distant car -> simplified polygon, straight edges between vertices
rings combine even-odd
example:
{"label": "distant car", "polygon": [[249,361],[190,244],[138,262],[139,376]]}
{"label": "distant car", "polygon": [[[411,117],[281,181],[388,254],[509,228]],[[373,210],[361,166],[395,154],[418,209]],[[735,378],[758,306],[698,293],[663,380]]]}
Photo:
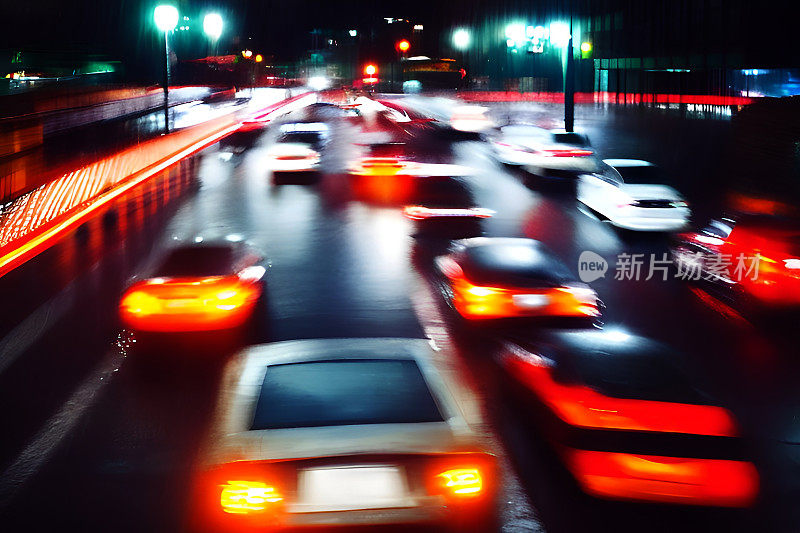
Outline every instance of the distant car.
{"label": "distant car", "polygon": [[676,189],[661,183],[665,180],[658,167],[648,161],[625,159],[609,159],[602,161],[607,166],[600,172],[580,175],[577,184],[577,200],[582,203],[617,227],[637,231],[678,231],[685,228],[689,222],[691,213],[687,203]]}
{"label": "distant car", "polygon": [[746,453],[733,415],[697,389],[679,363],[679,356],[674,349],[657,342],[613,328],[600,330],[587,328],[578,330],[545,331],[529,339],[508,341],[497,354],[497,361],[515,385],[515,391],[531,404],[530,415],[550,442],[582,490],[598,498],[703,506],[750,507],[759,494],[759,475]]}
{"label": "distant car", "polygon": [[594,290],[579,281],[557,257],[538,240],[519,238],[473,238],[455,242],[450,252],[436,258],[436,265],[444,283],[442,287],[448,304],[462,317],[471,321],[482,321],[495,319],[534,318],[568,318],[593,319],[600,316],[600,303]]}
{"label": "distant car", "polygon": [[404,206],[403,215],[414,222],[418,234],[442,233],[464,237],[481,235],[480,221],[493,215],[495,211],[477,206],[473,196],[466,184],[460,179],[453,177],[443,177],[426,176],[415,178],[413,182],[412,205]]}
{"label": "distant car", "polygon": [[374,143],[367,146],[367,154],[361,157],[352,163],[349,170],[351,174],[358,176],[408,176],[415,167],[412,155],[408,153],[407,144],[400,142],[386,142],[384,143]]}
{"label": "distant car", "polygon": [[298,143],[308,145],[315,150],[321,151],[330,140],[330,131],[327,124],[320,122],[300,122],[296,123],[289,123],[280,125],[278,143]]}
{"label": "distant car", "polygon": [[492,142],[497,159],[502,163],[514,166],[520,166],[532,174],[544,177],[576,177],[579,173],[595,172],[601,168],[601,163],[590,147],[588,137],[579,133],[550,130],[531,125],[514,124],[501,127]]}
{"label": "distant car", "polygon": [[218,531],[278,530],[300,528],[351,528],[371,525],[404,527],[413,524],[436,524],[446,530],[488,532],[494,523],[497,485],[495,460],[466,423],[456,396],[457,384],[445,380],[434,365],[428,339],[322,339],[291,341],[250,347],[233,358],[225,368],[216,414],[198,464],[190,517],[195,529]]}
{"label": "distant car", "polygon": [[135,331],[152,332],[179,332],[221,330],[239,327],[248,320],[262,292],[262,279],[266,272],[263,256],[252,247],[242,242],[219,241],[187,244],[175,247],[145,279],[133,283],[122,296],[119,307],[121,319],[125,326]]}
{"label": "distant car", "polygon": [[673,259],[685,274],[683,278],[707,288],[714,296],[742,311],[757,312],[772,309],[800,308],[800,220],[789,217],[766,215],[742,214],[713,219],[699,231],[679,234],[672,248]]}
{"label": "distant car", "polygon": [[301,176],[308,177],[315,177],[319,169],[321,157],[320,152],[328,141],[328,129],[326,123],[289,123],[281,125],[279,135],[274,144],[267,149],[266,153],[269,167],[273,174],[273,178],[276,183],[295,180]]}

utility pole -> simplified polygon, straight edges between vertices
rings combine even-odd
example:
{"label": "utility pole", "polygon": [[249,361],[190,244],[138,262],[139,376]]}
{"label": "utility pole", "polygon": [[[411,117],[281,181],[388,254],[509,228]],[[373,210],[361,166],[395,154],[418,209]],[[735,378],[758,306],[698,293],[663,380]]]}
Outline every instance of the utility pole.
{"label": "utility pole", "polygon": [[574,131],[574,107],[575,77],[573,51],[573,16],[570,12],[570,31],[569,41],[566,52],[567,52],[565,73],[564,92],[564,105],[565,129],[568,133]]}

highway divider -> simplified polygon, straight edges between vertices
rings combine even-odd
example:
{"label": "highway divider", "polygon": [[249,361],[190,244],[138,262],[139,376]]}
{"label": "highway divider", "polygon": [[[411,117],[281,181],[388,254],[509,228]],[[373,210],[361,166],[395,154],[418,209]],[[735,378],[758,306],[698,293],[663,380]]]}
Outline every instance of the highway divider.
{"label": "highway divider", "polygon": [[305,92],[258,109],[238,110],[191,127],[137,145],[70,172],[0,207],[0,277],[51,246],[60,238],[99,212],[111,202],[179,161],[200,151],[255,120],[262,126],[277,117],[316,102],[316,93]]}

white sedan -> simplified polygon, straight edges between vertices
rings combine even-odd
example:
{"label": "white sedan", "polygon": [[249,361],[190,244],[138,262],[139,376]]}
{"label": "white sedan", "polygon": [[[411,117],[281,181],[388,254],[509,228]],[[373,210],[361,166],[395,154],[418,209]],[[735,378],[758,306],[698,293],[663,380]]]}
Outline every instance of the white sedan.
{"label": "white sedan", "polygon": [[606,219],[616,227],[638,231],[678,231],[687,226],[690,216],[690,208],[678,191],[671,187],[657,183],[662,179],[658,167],[647,161],[627,159],[610,159],[602,161],[606,166],[603,172],[580,175],[577,185],[577,200]]}
{"label": "white sedan", "polygon": [[499,128],[499,134],[493,141],[496,157],[502,163],[515,166],[521,166],[534,175],[550,177],[573,176],[582,172],[597,172],[600,168],[600,163],[589,144],[588,138],[578,133],[549,130],[531,125],[509,125]]}

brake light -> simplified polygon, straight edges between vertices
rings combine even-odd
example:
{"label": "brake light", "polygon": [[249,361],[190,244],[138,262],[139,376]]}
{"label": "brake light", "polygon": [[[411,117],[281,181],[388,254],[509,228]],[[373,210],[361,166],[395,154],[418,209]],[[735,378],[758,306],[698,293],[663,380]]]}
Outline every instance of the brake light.
{"label": "brake light", "polygon": [[221,486],[220,499],[220,505],[224,512],[234,514],[262,513],[271,510],[278,503],[282,501],[283,497],[276,488],[265,483],[256,481],[229,481]]}
{"label": "brake light", "polygon": [[600,317],[596,293],[589,287],[577,285],[538,289],[489,287],[475,285],[468,281],[457,263],[449,257],[442,257],[437,260],[440,270],[450,279],[454,294],[454,304],[459,313],[466,318],[475,319],[489,319],[509,317],[550,316],[567,317]]}
{"label": "brake light", "polygon": [[750,462],[727,460],[683,458],[581,450],[566,450],[566,464],[584,490],[592,495],[606,498],[731,507],[749,507],[754,501],[758,492],[758,473]]}
{"label": "brake light", "polygon": [[122,321],[126,326],[143,331],[195,331],[211,329],[222,329],[241,325],[260,294],[260,287],[252,281],[253,273],[248,270],[246,277],[228,276],[197,278],[158,278],[140,282],[132,286],[122,297],[119,308]]}
{"label": "brake light", "polygon": [[509,345],[504,361],[513,375],[527,386],[562,420],[572,426],[583,428],[678,433],[714,436],[735,436],[737,432],[736,424],[731,414],[723,407],[610,397],[584,385],[559,383],[553,377],[550,363],[542,357],[513,345]]}
{"label": "brake light", "polygon": [[466,496],[475,495],[481,492],[483,488],[483,482],[480,471],[476,468],[461,468],[448,470],[437,475],[437,479],[442,483],[445,490],[450,493],[457,496]]}
{"label": "brake light", "polygon": [[579,149],[547,149],[542,151],[544,156],[555,157],[584,157],[593,155],[593,152],[591,150]]}
{"label": "brake light", "polygon": [[420,220],[439,217],[461,217],[490,218],[495,212],[489,209],[479,208],[429,208],[422,206],[406,206],[403,210],[404,217],[414,220]]}
{"label": "brake light", "polygon": [[274,156],[274,160],[313,160],[318,158],[317,154],[313,153],[309,153],[305,154],[281,155]]}

